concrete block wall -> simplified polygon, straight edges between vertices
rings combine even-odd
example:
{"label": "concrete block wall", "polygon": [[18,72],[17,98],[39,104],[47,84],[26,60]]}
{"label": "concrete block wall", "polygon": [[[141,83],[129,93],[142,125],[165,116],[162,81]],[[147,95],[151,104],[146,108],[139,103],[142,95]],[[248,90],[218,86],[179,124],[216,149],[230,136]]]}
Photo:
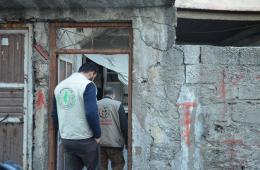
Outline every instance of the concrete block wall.
{"label": "concrete block wall", "polygon": [[[180,115],[180,126],[184,126],[181,139],[187,142],[182,145],[183,159],[187,161],[182,165],[181,169],[260,169],[260,163],[259,159],[260,153],[259,140],[260,124],[260,104],[258,88],[260,84],[259,80],[260,66],[258,61],[260,57],[260,48],[244,47],[245,48],[225,47],[203,46],[179,46],[184,50],[185,72],[185,82],[182,86],[178,101],[183,98],[188,99],[179,108],[179,113],[185,116]],[[198,157],[201,159],[195,161]]]}

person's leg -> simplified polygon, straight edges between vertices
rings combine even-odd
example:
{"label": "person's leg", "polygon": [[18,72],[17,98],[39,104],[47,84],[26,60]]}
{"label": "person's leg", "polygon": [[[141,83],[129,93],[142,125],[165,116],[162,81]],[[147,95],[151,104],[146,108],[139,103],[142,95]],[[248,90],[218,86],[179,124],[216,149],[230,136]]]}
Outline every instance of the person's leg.
{"label": "person's leg", "polygon": [[83,142],[81,146],[81,151],[78,155],[81,159],[88,170],[100,170],[100,153],[100,148],[99,144],[97,144],[94,138],[92,138],[84,141],[84,145]]}
{"label": "person's leg", "polygon": [[108,154],[109,159],[111,160],[111,164],[112,170],[123,170],[125,163],[125,161],[123,155],[123,151],[118,149],[109,149]]}
{"label": "person's leg", "polygon": [[101,147],[100,155],[101,159],[101,170],[107,170],[108,168],[108,157],[106,152],[106,148]]}
{"label": "person's leg", "polygon": [[64,149],[64,155],[65,157],[64,162],[65,160],[64,165],[64,169],[67,170],[81,170],[83,167],[83,163],[81,159],[75,154],[76,151],[75,146],[74,148],[76,142],[71,140],[62,140],[62,142]]}
{"label": "person's leg", "polygon": [[83,163],[81,159],[77,156],[73,154],[69,153],[65,153],[65,160],[64,158],[65,162],[64,169],[67,170],[82,170],[83,166]]}

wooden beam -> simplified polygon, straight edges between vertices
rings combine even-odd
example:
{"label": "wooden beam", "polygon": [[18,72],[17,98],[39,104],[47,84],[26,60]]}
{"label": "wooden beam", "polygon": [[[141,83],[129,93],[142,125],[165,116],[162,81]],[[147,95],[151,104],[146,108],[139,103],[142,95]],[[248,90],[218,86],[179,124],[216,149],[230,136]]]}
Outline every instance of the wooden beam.
{"label": "wooden beam", "polygon": [[177,9],[177,18],[197,19],[204,20],[202,19],[209,20],[223,20],[242,21],[260,21],[260,12],[254,12],[256,13],[248,12],[236,12],[218,11],[201,10],[189,9]]}
{"label": "wooden beam", "polygon": [[[128,93],[130,94],[128,98],[129,105],[128,106],[129,113],[128,120],[129,127],[128,132],[128,145],[129,143],[128,150],[128,169],[131,170],[132,168],[132,64],[133,34],[132,25],[129,21],[125,23],[50,23],[49,29],[50,33],[50,66],[49,87],[49,95],[48,114],[49,112],[48,119],[48,134],[49,132],[48,139],[48,170],[55,170],[57,162],[56,153],[56,133],[51,115],[50,114],[52,110],[53,92],[55,87],[57,83],[57,54],[129,54],[129,74],[130,74],[129,78]],[[57,49],[56,44],[56,30],[61,27],[68,28],[83,27],[88,28],[86,27],[109,28],[125,28],[129,29],[129,48],[123,49]]]}
{"label": "wooden beam", "polygon": [[178,8],[192,9],[211,10],[230,11],[246,11],[259,12],[260,10],[260,1],[258,0],[238,0],[234,1],[228,0],[220,0],[216,1],[208,0],[176,0],[175,5]]}
{"label": "wooden beam", "polygon": [[56,75],[57,69],[57,60],[55,51],[56,45],[56,27],[54,23],[50,23],[49,27],[50,43],[50,64],[49,71],[50,69],[49,80],[49,86],[48,113],[48,170],[55,170],[56,168],[56,129],[55,131],[53,120],[51,116],[54,92],[54,89],[57,83],[57,73]]}
{"label": "wooden beam", "polygon": [[125,49],[58,49],[56,52],[59,54],[126,54],[130,53],[131,50],[127,48]]}
{"label": "wooden beam", "polygon": [[128,161],[128,169],[131,170],[132,170],[132,79],[133,61],[133,30],[132,28],[128,30],[129,36],[129,43],[130,51],[129,55],[128,72],[129,77],[128,78]]}
{"label": "wooden beam", "polygon": [[89,22],[83,23],[70,23],[66,22],[68,23],[56,23],[57,28],[80,28],[78,27],[83,28],[131,28],[131,22],[123,22],[125,23],[119,22],[121,23],[115,22],[111,23],[101,22],[87,23]]}

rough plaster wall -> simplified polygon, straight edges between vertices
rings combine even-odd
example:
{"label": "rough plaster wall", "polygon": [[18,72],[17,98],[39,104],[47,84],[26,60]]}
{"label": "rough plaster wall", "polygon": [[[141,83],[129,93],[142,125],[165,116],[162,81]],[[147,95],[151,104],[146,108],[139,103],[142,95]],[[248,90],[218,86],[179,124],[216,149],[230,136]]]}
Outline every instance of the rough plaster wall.
{"label": "rough plaster wall", "polygon": [[[49,61],[44,58],[34,49],[33,52],[33,62],[34,76],[35,74],[34,81],[34,87],[35,91],[34,96],[35,101],[34,118],[34,137],[33,144],[34,142],[33,151],[33,170],[43,170],[47,169],[48,141],[48,113],[47,109],[48,105],[47,101],[48,97],[49,67]],[[44,49],[48,50],[48,24],[39,22],[33,24],[34,39],[37,44],[41,45]]]}
{"label": "rough plaster wall", "polygon": [[[175,38],[175,18],[174,9],[168,11],[151,11],[144,13],[141,9],[135,12],[136,17],[133,21],[134,32],[133,63],[133,113],[132,117],[133,121],[133,169],[143,170],[144,169],[172,169],[172,161],[174,160],[175,154],[180,148],[180,142],[178,126],[171,126],[178,123],[178,118],[177,109],[174,102],[175,98],[177,99],[177,90],[184,81],[184,66],[182,65],[182,60],[177,56],[172,56],[171,54],[180,52],[173,47]],[[175,69],[171,69],[173,65],[175,65]],[[170,62],[173,63],[172,65],[167,64]]]}
{"label": "rough plaster wall", "polygon": [[[178,90],[184,81],[184,66],[182,62],[183,58],[179,57],[183,54],[180,50],[173,47],[175,40],[175,8],[151,8],[129,9],[82,9],[73,11],[67,10],[56,10],[55,12],[48,10],[32,10],[0,11],[0,15],[9,20],[19,20],[19,18],[27,19],[34,22],[35,27],[34,29],[36,42],[41,44],[44,48],[48,50],[48,33],[47,24],[36,22],[39,21],[45,21],[53,19],[67,21],[75,20],[80,21],[113,21],[124,20],[133,22],[134,40],[133,57],[133,113],[132,117],[133,121],[133,169],[141,170],[150,169],[171,169],[174,165],[175,154],[180,150],[180,138],[178,124],[178,118],[177,107],[174,105],[178,95]],[[44,107],[35,113],[35,127],[34,165],[34,169],[47,169],[46,165],[47,158],[46,154],[47,150],[47,108],[46,99],[48,95],[48,63],[36,52],[34,52],[36,61],[34,62],[35,72],[35,83],[36,94],[40,92],[40,96],[44,96]],[[176,69],[171,69],[173,65],[169,65],[169,61],[174,64]],[[38,103],[37,94],[35,97],[36,103]],[[173,57],[174,52],[179,54]]]}

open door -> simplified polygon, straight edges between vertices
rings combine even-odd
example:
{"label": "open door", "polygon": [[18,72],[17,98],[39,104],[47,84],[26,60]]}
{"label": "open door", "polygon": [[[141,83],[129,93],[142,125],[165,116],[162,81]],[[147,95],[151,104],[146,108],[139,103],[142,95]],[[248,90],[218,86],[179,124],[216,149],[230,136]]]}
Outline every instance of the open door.
{"label": "open door", "polygon": [[[58,58],[58,82],[60,82],[70,76],[72,73],[77,72],[77,71],[81,64],[81,58],[75,57],[76,56],[64,55],[59,55]],[[57,170],[63,170],[65,165],[64,158],[64,151],[62,146],[61,143],[60,135],[57,135]],[[58,132],[57,134],[59,134]]]}
{"label": "open door", "polygon": [[[53,91],[57,82],[68,75],[68,64],[60,60],[60,56],[66,56],[66,58],[70,57],[70,64],[72,60],[72,71],[74,65],[79,66],[85,62],[93,62],[99,65],[99,73],[95,80],[98,91],[97,98],[99,101],[103,96],[103,90],[105,86],[113,86],[116,90],[117,96],[117,100],[120,100],[124,104],[128,117],[128,151],[125,150],[125,158],[126,164],[125,169],[131,169],[132,143],[132,135],[131,102],[132,104],[131,96],[132,78],[130,73],[132,69],[131,65],[132,63],[132,30],[131,23],[53,23],[50,25],[51,45],[50,51],[51,59],[51,71],[58,73],[50,75],[50,91]],[[49,129],[49,169],[55,169],[54,166],[56,164],[56,168],[60,169],[64,169],[64,155],[61,147],[58,141],[58,150],[55,149],[55,141],[53,140],[55,135],[53,126],[50,120]],[[95,60],[98,56],[102,56],[105,60],[110,57],[120,58],[121,57],[116,55],[126,55],[126,62],[123,66],[129,76],[125,77],[127,84],[122,83],[120,79],[122,76],[121,72],[112,68],[108,67],[108,65]],[[53,155],[57,154],[57,164],[55,162]],[[73,64],[73,58],[77,58],[77,64]],[[108,62],[113,65],[113,61],[109,59]],[[50,94],[50,100],[53,98],[52,94]],[[50,111],[53,106],[49,106]],[[58,57],[58,63],[57,60],[57,55]],[[81,57],[81,64],[80,60]]]}

